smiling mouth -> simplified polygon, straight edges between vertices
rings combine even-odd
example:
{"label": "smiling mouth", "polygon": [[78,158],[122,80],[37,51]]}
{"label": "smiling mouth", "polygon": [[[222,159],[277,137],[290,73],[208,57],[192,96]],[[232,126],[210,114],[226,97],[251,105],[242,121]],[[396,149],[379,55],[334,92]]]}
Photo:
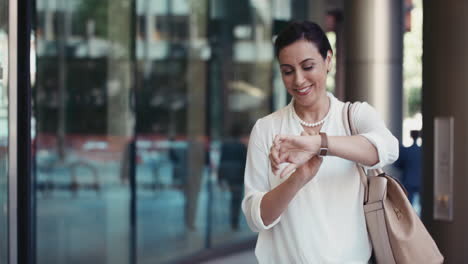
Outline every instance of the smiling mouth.
{"label": "smiling mouth", "polygon": [[313,87],[310,86],[306,87],[302,89],[296,89],[296,92],[300,95],[304,95],[308,93],[312,88]]}

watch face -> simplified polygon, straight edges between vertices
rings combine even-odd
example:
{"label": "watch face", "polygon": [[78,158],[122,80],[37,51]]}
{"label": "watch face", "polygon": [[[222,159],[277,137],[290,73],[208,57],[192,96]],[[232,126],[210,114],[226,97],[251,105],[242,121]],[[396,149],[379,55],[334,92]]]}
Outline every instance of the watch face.
{"label": "watch face", "polygon": [[327,153],[328,149],[326,148],[320,148],[319,155],[320,156],[322,157],[327,155]]}

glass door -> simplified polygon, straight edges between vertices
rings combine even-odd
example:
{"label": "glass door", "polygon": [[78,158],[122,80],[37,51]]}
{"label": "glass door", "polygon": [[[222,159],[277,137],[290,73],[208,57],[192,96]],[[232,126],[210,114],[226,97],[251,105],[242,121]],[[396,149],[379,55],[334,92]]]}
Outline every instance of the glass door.
{"label": "glass door", "polygon": [[206,27],[208,0],[185,0],[169,1],[137,0],[137,59],[138,63],[136,104],[137,108],[137,220],[138,263],[163,263],[199,252],[205,248],[208,228],[207,213],[207,204],[208,154],[209,142],[206,132],[207,123],[206,78],[207,59],[209,55]]}
{"label": "glass door", "polygon": [[8,12],[8,0],[0,0],[0,263],[8,263],[8,131],[9,127],[8,116],[8,95],[7,91],[8,87]]}
{"label": "glass door", "polygon": [[132,197],[131,193],[134,119],[132,100],[133,87],[134,35],[132,20],[134,11],[132,2],[128,0],[36,0],[36,35],[35,55],[37,62],[33,74],[33,120],[35,131],[33,135],[36,185],[36,246],[37,263],[131,263],[133,236]]}

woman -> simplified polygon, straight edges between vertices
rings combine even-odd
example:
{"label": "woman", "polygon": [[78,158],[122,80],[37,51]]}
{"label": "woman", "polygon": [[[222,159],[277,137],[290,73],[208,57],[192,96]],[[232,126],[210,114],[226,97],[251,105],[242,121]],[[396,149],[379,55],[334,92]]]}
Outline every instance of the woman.
{"label": "woman", "polygon": [[353,113],[353,122],[360,134],[347,137],[342,112],[345,104],[326,91],[326,77],[331,68],[332,51],[328,39],[323,31],[317,24],[309,22],[293,22],[276,38],[275,51],[279,62],[283,82],[288,92],[293,98],[289,105],[257,121],[252,131],[249,142],[245,175],[245,193],[242,208],[251,229],[259,233],[255,252],[259,263],[368,263],[372,251],[368,237],[362,204],[363,192],[356,162],[367,168],[380,168],[395,161],[398,157],[398,141],[389,131],[373,107],[366,103],[360,104]]}

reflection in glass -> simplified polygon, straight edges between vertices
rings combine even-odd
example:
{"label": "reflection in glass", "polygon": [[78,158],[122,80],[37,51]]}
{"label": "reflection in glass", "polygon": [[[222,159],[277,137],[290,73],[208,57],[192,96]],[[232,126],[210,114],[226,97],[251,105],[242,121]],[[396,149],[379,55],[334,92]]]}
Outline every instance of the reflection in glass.
{"label": "reflection in glass", "polygon": [[218,180],[223,190],[228,189],[230,198],[229,211],[229,217],[231,229],[237,232],[240,228],[241,208],[241,204],[243,196],[244,179],[243,175],[245,170],[247,151],[247,146],[242,140],[242,130],[240,125],[235,125],[230,132],[230,136],[225,139],[221,145],[219,169],[218,172]]}
{"label": "reflection in glass", "polygon": [[[205,250],[255,238],[248,228],[240,209],[246,146],[251,128],[258,118],[271,112],[273,108],[285,103],[285,91],[275,80],[272,40],[274,34],[294,13],[292,1],[240,0],[236,1],[188,0],[99,0],[76,0],[72,1],[38,0],[36,4],[36,43],[37,65],[33,99],[35,128],[34,145],[35,173],[37,185],[37,263],[129,263],[133,253],[138,263],[161,263],[174,261]],[[136,209],[131,204],[132,175],[136,175]],[[134,234],[136,237],[136,252],[131,251]],[[136,230],[130,223],[136,213]]]}
{"label": "reflection in glass", "polygon": [[7,263],[8,259],[8,209],[8,131],[9,127],[8,116],[8,54],[8,0],[0,0],[0,263]]}
{"label": "reflection in glass", "polygon": [[130,191],[128,182],[129,146],[131,140],[134,121],[130,106],[132,32],[129,23],[133,11],[127,0],[98,1],[88,0],[65,1],[39,0],[36,5],[37,18],[36,35],[37,73],[33,100],[36,129],[35,142],[35,173],[37,185],[36,201],[37,209],[37,263],[128,263],[130,251]]}
{"label": "reflection in glass", "polygon": [[[240,210],[240,204],[243,194],[243,174],[245,163],[246,146],[251,128],[257,119],[268,114],[272,109],[273,54],[272,39],[274,17],[271,11],[273,7],[270,1],[244,1],[226,2],[222,5],[216,6],[210,19],[210,38],[218,40],[213,43],[213,57],[210,63],[211,93],[213,99],[222,103],[212,106],[211,117],[213,139],[212,146],[212,158],[216,184],[213,185],[213,205],[211,217],[212,229],[211,241],[213,245],[219,245],[241,241],[254,236],[247,226],[243,215]],[[279,89],[280,93],[286,91]]]}
{"label": "reflection in glass", "polygon": [[153,1],[149,0],[137,0],[137,40],[138,82],[136,98],[137,114],[137,152],[138,156],[137,175],[137,188],[138,202],[137,209],[138,263],[151,263],[169,261],[201,251],[206,245],[207,227],[207,206],[208,150],[209,144],[206,133],[206,62],[208,49],[206,31],[206,13],[208,5],[206,0]]}

